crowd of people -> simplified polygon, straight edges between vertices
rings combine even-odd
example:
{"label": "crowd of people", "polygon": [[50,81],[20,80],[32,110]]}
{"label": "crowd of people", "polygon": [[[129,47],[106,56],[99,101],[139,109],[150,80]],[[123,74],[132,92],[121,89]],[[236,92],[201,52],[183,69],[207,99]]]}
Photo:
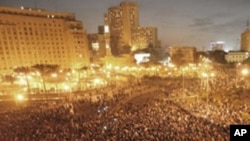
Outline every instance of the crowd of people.
{"label": "crowd of people", "polygon": [[[33,104],[16,110],[12,110],[0,114],[0,140],[9,141],[27,141],[31,140],[52,141],[125,141],[129,140],[134,141],[225,141],[229,140],[229,124],[250,124],[250,119],[242,115],[244,114],[250,114],[250,109],[249,104],[245,103],[240,105],[234,104],[234,98],[231,94],[227,93],[232,84],[222,82],[220,77],[216,77],[211,84],[209,93],[209,97],[205,95],[209,91],[204,91],[204,86],[200,84],[202,80],[194,78],[185,78],[179,77],[175,78],[169,77],[163,78],[155,76],[153,77],[143,77],[140,81],[136,80],[117,86],[111,86],[107,87],[75,94],[77,98],[58,101]],[[219,98],[215,95],[224,94]]]}

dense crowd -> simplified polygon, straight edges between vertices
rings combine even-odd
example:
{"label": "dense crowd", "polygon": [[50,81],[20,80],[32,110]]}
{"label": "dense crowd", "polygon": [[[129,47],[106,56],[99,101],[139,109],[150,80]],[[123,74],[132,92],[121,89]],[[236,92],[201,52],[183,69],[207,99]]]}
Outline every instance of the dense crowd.
{"label": "dense crowd", "polygon": [[219,93],[228,92],[231,87],[233,88],[233,84],[220,81],[225,78],[216,77],[210,85],[209,97],[202,97],[201,93],[205,93],[200,79],[190,78],[173,78],[147,77],[139,81],[134,80],[116,87],[112,86],[84,92],[84,96],[76,99],[66,100],[47,103],[41,103],[32,105],[16,110],[9,111],[0,114],[0,140],[7,141],[27,141],[31,140],[52,141],[126,141],[200,141],[225,141],[229,140],[229,124],[250,124],[249,118],[244,118],[242,114],[250,114],[250,106],[246,103],[239,106],[232,104],[234,100],[232,96],[226,93],[219,99],[212,97]]}

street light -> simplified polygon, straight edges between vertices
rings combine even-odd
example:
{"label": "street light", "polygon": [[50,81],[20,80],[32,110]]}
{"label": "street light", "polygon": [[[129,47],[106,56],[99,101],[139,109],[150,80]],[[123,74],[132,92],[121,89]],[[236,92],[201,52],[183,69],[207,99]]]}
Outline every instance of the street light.
{"label": "street light", "polygon": [[182,73],[182,83],[183,95],[184,93],[184,72],[186,69],[187,68],[183,68],[181,69]]}
{"label": "street light", "polygon": [[243,77],[244,83],[245,81],[244,88],[244,89],[248,87],[248,83],[247,85],[246,82],[245,77],[248,76],[249,72],[250,71],[246,68],[245,68],[241,70],[241,73]]}
{"label": "street light", "polygon": [[52,72],[51,77],[56,78],[57,77],[57,73],[53,73]]}
{"label": "street light", "polygon": [[56,73],[52,73],[51,76],[52,77],[56,79],[56,92],[58,92],[58,83],[57,85],[58,81],[58,74]]}
{"label": "street light", "polygon": [[17,94],[16,96],[16,100],[19,101],[23,101],[24,100],[24,96],[21,94]]}
{"label": "street light", "polygon": [[241,74],[244,76],[248,75],[249,72],[248,69],[244,68],[243,70],[242,68]]}
{"label": "street light", "polygon": [[238,63],[236,66],[236,71],[235,84],[236,88],[238,88],[238,77],[239,73],[238,68],[240,67],[241,63]]}
{"label": "street light", "polygon": [[[209,78],[208,74],[203,72],[202,75],[203,78],[206,78],[205,80],[207,81],[203,81],[203,86],[205,84],[205,88],[207,91],[207,88],[208,76]],[[205,79],[203,79],[203,80],[204,80]],[[204,83],[204,82],[205,82],[206,83]]]}
{"label": "street light", "polygon": [[209,75],[212,77],[215,77],[215,74],[213,72]]}
{"label": "street light", "polygon": [[[202,77],[205,78],[205,91],[207,96],[206,101],[208,105],[208,94],[209,96],[208,91],[208,81],[209,75],[206,73],[202,73]],[[203,83],[204,85],[204,81],[203,79]]]}
{"label": "street light", "polygon": [[207,104],[208,102],[208,98],[210,94],[209,95],[210,86],[209,88],[210,84],[209,86],[210,78],[211,78],[215,77],[215,73],[211,72],[213,73],[207,74],[209,73],[202,73],[202,77],[205,78],[206,82],[205,80],[205,88],[207,96]]}

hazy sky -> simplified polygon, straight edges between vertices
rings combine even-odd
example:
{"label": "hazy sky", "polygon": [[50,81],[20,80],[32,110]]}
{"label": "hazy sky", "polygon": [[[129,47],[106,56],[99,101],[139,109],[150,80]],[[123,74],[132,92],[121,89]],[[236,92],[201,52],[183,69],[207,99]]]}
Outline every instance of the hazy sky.
{"label": "hazy sky", "polygon": [[[247,19],[250,19],[250,0],[132,0],[139,5],[140,25],[145,26],[154,26],[158,28],[158,32],[159,38],[162,42],[163,47],[171,45],[186,45],[195,46],[200,49],[203,48],[208,49],[210,41],[224,41],[226,45],[226,49],[239,49],[240,43],[240,35],[246,28]],[[18,6],[34,7],[63,12],[71,12],[76,14],[77,19],[83,21],[84,26],[88,33],[93,33],[97,32],[97,26],[103,24],[103,16],[109,7],[118,5],[122,0],[0,0],[0,5],[20,7]]]}

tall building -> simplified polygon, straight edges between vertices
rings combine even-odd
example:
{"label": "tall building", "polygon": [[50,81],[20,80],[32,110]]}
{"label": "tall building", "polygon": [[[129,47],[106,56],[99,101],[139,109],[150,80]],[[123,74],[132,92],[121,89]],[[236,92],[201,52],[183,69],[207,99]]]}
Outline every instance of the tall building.
{"label": "tall building", "polygon": [[241,47],[240,47],[242,51],[250,51],[250,30],[248,26],[247,25],[247,29],[241,34]]}
{"label": "tall building", "polygon": [[62,67],[71,68],[78,68],[82,66],[89,66],[89,52],[88,48],[87,35],[82,23],[82,22],[76,20],[74,13],[64,13],[48,11],[40,9],[26,8],[22,7],[20,8],[4,7],[0,7],[0,54],[1,58],[0,65],[0,72],[10,72],[13,68],[23,66],[31,66],[35,64],[57,64]]}
{"label": "tall building", "polygon": [[111,56],[112,54],[110,48],[110,38],[109,29],[107,25],[103,25],[105,26],[99,26],[98,29],[98,33],[90,34],[88,34],[88,38],[90,50],[91,61],[95,62],[95,60],[97,60],[106,56]]}
{"label": "tall building", "polygon": [[107,25],[102,25],[104,26],[99,26],[98,29],[98,33],[103,35],[104,36],[105,44],[105,48],[106,52],[105,56],[112,56],[110,45],[110,35],[109,26]]}
{"label": "tall building", "polygon": [[119,6],[110,7],[105,15],[105,24],[109,25],[110,29],[110,41],[111,49],[113,54],[116,55],[127,53],[128,53],[133,49],[146,48],[152,41],[154,46],[157,35],[156,37],[157,32],[156,28],[147,27],[143,27],[139,25],[139,12],[137,3],[124,1],[125,2],[121,2]]}
{"label": "tall building", "polygon": [[138,50],[143,49],[149,46],[157,46],[158,43],[156,42],[158,41],[157,34],[157,28],[153,27],[145,27],[139,26],[133,29],[133,31],[134,31],[132,35],[132,39],[133,43],[132,50]]}
{"label": "tall building", "polygon": [[105,46],[105,39],[103,34],[93,33],[95,34],[88,34],[88,38],[90,54],[90,60],[93,61],[99,58],[104,57],[106,53]]}

